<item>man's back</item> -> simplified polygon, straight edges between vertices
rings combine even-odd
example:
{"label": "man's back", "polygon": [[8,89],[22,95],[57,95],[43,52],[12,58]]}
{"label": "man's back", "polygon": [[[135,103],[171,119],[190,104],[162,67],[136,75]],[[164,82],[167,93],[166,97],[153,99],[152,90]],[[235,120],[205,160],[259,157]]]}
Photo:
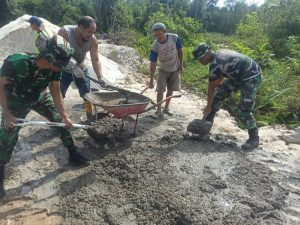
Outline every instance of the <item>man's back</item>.
{"label": "man's back", "polygon": [[243,80],[248,79],[260,73],[262,71],[261,70],[258,64],[251,58],[235,51],[229,50],[223,49],[225,50],[220,50],[213,54],[213,60],[210,66],[210,75],[211,79],[213,79],[221,76],[222,75],[226,77],[238,80]]}

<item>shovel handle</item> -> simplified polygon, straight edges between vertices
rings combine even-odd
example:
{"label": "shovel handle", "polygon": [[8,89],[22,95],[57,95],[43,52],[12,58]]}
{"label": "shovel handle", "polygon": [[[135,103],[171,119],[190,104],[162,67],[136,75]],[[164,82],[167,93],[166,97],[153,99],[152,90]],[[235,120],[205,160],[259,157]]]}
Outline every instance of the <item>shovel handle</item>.
{"label": "shovel handle", "polygon": [[[17,122],[19,122],[14,126],[23,127],[21,126],[33,125],[37,125],[53,127],[64,127],[67,125],[64,123],[53,122],[41,121],[32,121],[24,119],[17,118]],[[79,124],[73,124],[73,126],[72,127],[80,129],[90,129],[93,127],[91,126]]]}
{"label": "shovel handle", "polygon": [[159,105],[173,98],[179,98],[183,95],[180,94],[176,95],[170,96],[157,103],[150,107],[145,110],[145,112],[147,112],[155,108]]}

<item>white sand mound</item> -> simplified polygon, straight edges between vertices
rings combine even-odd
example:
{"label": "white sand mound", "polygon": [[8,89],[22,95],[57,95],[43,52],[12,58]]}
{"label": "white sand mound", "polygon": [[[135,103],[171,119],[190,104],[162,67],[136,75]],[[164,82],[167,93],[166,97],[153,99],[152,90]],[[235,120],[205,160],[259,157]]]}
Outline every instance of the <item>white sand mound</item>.
{"label": "white sand mound", "polygon": [[[26,22],[30,17],[30,15],[25,15],[21,17],[0,28],[0,63],[9,55],[19,52],[34,52],[34,38],[33,31],[31,30],[28,22]],[[119,65],[111,60],[101,55],[100,54],[100,58],[103,69],[104,76],[108,79],[113,83],[122,83],[125,79],[126,76],[119,69]],[[49,35],[53,35],[57,33],[59,29],[59,27],[42,18],[45,29]],[[91,66],[91,62],[89,54],[87,54],[86,64]]]}
{"label": "white sand mound", "polygon": [[114,61],[130,70],[134,71],[138,71],[139,68],[143,60],[142,60],[135,49],[125,46],[118,46],[110,44],[100,44],[100,53],[106,57]]}
{"label": "white sand mound", "polygon": [[282,131],[282,134],[283,140],[287,142],[287,143],[300,144],[300,127],[297,128],[293,130],[286,130]]}

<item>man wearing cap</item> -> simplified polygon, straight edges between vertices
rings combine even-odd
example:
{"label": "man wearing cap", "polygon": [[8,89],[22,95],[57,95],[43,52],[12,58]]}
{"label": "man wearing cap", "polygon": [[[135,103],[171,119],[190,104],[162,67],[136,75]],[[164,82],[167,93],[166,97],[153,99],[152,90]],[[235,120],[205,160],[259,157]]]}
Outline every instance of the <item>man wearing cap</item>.
{"label": "man wearing cap", "polygon": [[210,47],[204,43],[202,43],[193,50],[194,58],[204,65],[210,64],[209,69],[209,81],[208,90],[207,105],[204,110],[204,116],[203,118],[212,123],[213,123],[216,113],[222,106],[225,99],[231,96],[233,92],[240,90],[240,100],[237,114],[237,118],[240,126],[248,130],[249,138],[246,143],[242,145],[242,149],[247,150],[251,150],[257,147],[259,144],[258,128],[253,113],[258,89],[261,83],[262,75],[261,69],[255,61],[249,57],[231,50],[220,50],[215,52],[211,51]]}
{"label": "man wearing cap", "polygon": [[43,27],[43,23],[41,19],[39,17],[33,16],[26,21],[30,23],[31,30],[32,29],[34,32],[34,37],[35,49],[36,47],[35,52],[38,53],[45,48],[47,39],[51,38],[50,37],[50,36],[47,32]]}
{"label": "man wearing cap", "polygon": [[[5,164],[9,162],[12,153],[18,139],[19,127],[14,126],[17,122],[16,118],[25,118],[30,111],[33,110],[52,122],[65,122],[66,128],[55,128],[60,135],[61,140],[69,152],[69,162],[81,165],[89,165],[88,160],[77,151],[74,141],[70,132],[67,128],[71,128],[72,124],[65,111],[62,97],[61,97],[59,84],[60,76],[60,70],[67,65],[73,52],[73,49],[65,47],[65,43],[57,44],[56,37],[48,40],[45,48],[40,55],[31,55],[23,53],[12,54],[5,59],[0,71],[0,102],[2,109],[0,133],[0,198],[4,196],[4,174]],[[49,86],[51,95],[42,91]]]}
{"label": "man wearing cap", "polygon": [[[91,51],[90,52],[91,59],[94,70],[100,82],[105,85],[107,82],[104,78],[102,72],[101,64],[99,59],[98,50],[98,42],[94,34],[96,31],[96,23],[92,17],[86,16],[79,20],[77,26],[71,25],[67,25],[63,27],[59,30],[58,35],[62,36],[65,40],[69,42],[74,49],[74,57],[77,62],[77,72],[79,68],[83,73],[74,73],[74,71],[64,71],[62,74],[61,87],[61,91],[64,98],[67,91],[73,80],[78,89],[81,97],[85,94],[90,92],[90,81],[86,77],[89,73],[88,68],[85,66],[84,61],[86,57],[87,52]],[[91,105],[88,101],[84,100],[85,106],[87,112],[87,116],[90,117],[91,115]]]}
{"label": "man wearing cap", "polygon": [[[151,64],[150,67],[150,78],[149,87],[152,88],[154,87],[154,78],[157,65],[157,61],[159,61],[159,67],[157,81],[157,102],[159,102],[164,98],[164,93],[167,89],[166,97],[172,96],[173,91],[181,91],[180,82],[180,75],[183,71],[183,58],[182,43],[180,39],[177,34],[167,33],[166,30],[166,26],[162,23],[156,23],[152,26],[152,30],[157,40],[154,43],[151,50],[150,57]],[[174,115],[173,114],[169,107],[170,103],[170,100],[167,100],[163,112],[161,105],[158,105],[157,110],[153,116],[155,118],[163,118],[164,113],[170,116]]]}

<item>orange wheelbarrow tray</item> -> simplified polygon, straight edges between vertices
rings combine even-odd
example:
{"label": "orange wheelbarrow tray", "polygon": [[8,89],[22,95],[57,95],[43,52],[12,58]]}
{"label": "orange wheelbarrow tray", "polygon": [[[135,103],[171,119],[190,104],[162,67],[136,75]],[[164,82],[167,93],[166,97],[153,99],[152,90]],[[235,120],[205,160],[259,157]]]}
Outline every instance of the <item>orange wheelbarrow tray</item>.
{"label": "orange wheelbarrow tray", "polygon": [[[177,98],[181,97],[181,94],[177,95],[170,96],[159,102],[154,105],[151,99],[141,94],[133,92],[121,92],[111,91],[109,92],[96,92],[88,93],[84,95],[84,99],[90,102],[92,105],[97,106],[102,108],[106,111],[111,114],[116,118],[120,119],[124,119],[129,116],[136,114],[137,116],[135,122],[134,132],[135,134],[139,114],[147,112],[155,108],[160,104],[172,98]],[[148,107],[149,103],[152,103],[152,106]]]}

